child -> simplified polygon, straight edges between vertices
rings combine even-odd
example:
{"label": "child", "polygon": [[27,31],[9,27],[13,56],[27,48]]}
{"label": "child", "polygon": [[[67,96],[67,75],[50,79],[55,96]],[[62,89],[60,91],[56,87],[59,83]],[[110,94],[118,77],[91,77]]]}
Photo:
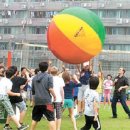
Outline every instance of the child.
{"label": "child", "polygon": [[99,101],[101,102],[102,101],[103,91],[103,83],[104,77],[102,71],[100,71],[98,72],[99,84],[96,90],[98,92],[99,96]]}
{"label": "child", "polygon": [[101,125],[99,119],[98,112],[99,100],[99,96],[97,92],[96,91],[97,88],[99,83],[99,79],[96,77],[91,77],[89,81],[90,89],[87,89],[86,93],[85,91],[85,112],[84,110],[85,118],[85,122],[86,122],[84,127],[81,128],[81,130],[89,130],[91,129],[91,125],[93,125],[94,129],[97,130],[101,130]]}
{"label": "child", "polygon": [[17,119],[12,107],[12,106],[9,99],[8,95],[13,96],[20,96],[20,93],[15,93],[11,92],[12,87],[12,83],[10,79],[13,77],[14,73],[12,70],[7,70],[6,73],[6,77],[2,77],[0,80],[0,105],[5,108],[8,114],[8,115],[14,122],[16,124],[18,128],[18,130],[25,130],[27,127],[21,125]]}
{"label": "child", "polygon": [[54,102],[55,111],[56,115],[56,130],[60,130],[61,129],[60,126],[61,128],[61,124],[62,110],[62,106],[64,102],[64,92],[63,88],[65,85],[65,84],[62,78],[58,76],[58,68],[54,66],[50,69],[50,71],[53,77],[53,83],[54,87],[53,88],[55,93],[57,97],[55,101]]}
{"label": "child", "polygon": [[76,81],[77,85],[78,86],[76,86],[74,82],[71,81],[71,76],[68,72],[64,72],[62,75],[63,78],[65,83],[64,92],[64,99],[65,97],[64,102],[64,107],[63,105],[64,111],[67,107],[69,111],[69,115],[73,124],[74,130],[77,130],[76,119],[75,121],[74,114],[74,108],[73,95],[73,91],[74,87],[77,87],[82,85],[80,83],[76,76],[72,78]]}
{"label": "child", "polygon": [[[23,101],[22,96],[9,96],[10,101],[14,111],[16,113],[16,108],[18,108],[20,113],[16,114],[18,115],[20,114],[21,115],[17,117],[19,117],[18,120],[19,118],[19,122],[23,127],[24,123],[23,125],[24,117],[25,117],[27,108],[26,107],[26,103]],[[27,80],[27,79],[17,76],[18,73],[17,68],[16,66],[11,66],[10,65],[9,70],[13,71],[14,76],[11,78],[12,83],[12,87],[11,92],[18,93],[20,93],[21,89],[20,90],[21,86],[22,85],[26,84]],[[4,128],[8,128],[6,129],[10,128],[9,122],[10,124],[10,119],[11,118],[7,117],[6,123],[4,127]]]}
{"label": "child", "polygon": [[108,105],[110,109],[110,99],[111,91],[113,83],[112,79],[111,81],[112,77],[111,75],[107,75],[107,79],[103,82],[104,90],[104,107],[105,109],[106,101],[108,101]]}

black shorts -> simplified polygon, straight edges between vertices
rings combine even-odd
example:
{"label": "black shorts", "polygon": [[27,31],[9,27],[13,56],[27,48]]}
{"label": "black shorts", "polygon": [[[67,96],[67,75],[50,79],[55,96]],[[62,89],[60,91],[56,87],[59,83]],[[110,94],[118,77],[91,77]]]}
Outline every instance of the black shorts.
{"label": "black shorts", "polygon": [[94,129],[97,130],[101,130],[101,126],[99,118],[99,115],[96,122],[95,120],[94,122],[94,116],[89,116],[85,115],[85,122],[86,122],[85,126],[80,129],[83,130],[90,130],[91,129],[91,125],[93,125]]}
{"label": "black shorts", "polygon": [[34,106],[32,113],[32,118],[33,120],[38,122],[39,121],[40,121],[43,116],[43,113],[45,115],[48,121],[54,121],[55,120],[54,113],[54,108],[52,104],[49,104],[45,105],[38,105]]}

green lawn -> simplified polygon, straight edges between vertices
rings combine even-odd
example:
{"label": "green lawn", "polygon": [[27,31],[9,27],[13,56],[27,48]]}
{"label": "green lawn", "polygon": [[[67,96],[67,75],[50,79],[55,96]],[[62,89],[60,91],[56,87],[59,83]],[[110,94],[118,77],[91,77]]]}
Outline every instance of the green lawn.
{"label": "green lawn", "polygon": [[[101,104],[100,113],[100,117],[102,128],[102,130],[130,130],[130,118],[129,120],[123,109],[119,104],[117,108],[118,112],[118,118],[116,119],[112,119],[111,116],[111,108],[110,111],[107,107],[105,110]],[[73,130],[73,128],[70,118],[68,116],[68,112],[67,110],[63,113],[62,124],[61,130]],[[37,130],[49,130],[48,128],[48,124],[46,120],[44,119],[42,119],[40,123],[38,125],[36,129]],[[32,109],[30,108],[28,108],[27,114],[25,118],[25,123],[30,125],[31,123],[31,113]],[[80,129],[84,124],[84,117],[81,117],[77,119],[77,122],[78,130],[80,130]],[[13,130],[16,130],[16,128],[14,124],[12,122],[11,126],[13,127]],[[2,130],[2,128],[3,124],[0,124],[0,130]],[[93,130],[92,128],[91,130]]]}

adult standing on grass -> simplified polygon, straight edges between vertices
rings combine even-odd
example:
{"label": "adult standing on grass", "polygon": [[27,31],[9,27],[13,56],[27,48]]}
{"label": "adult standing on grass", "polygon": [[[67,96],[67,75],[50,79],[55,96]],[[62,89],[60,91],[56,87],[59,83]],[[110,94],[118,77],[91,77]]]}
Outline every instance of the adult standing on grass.
{"label": "adult standing on grass", "polygon": [[55,119],[54,114],[54,110],[51,98],[51,94],[53,97],[55,102],[56,98],[53,88],[53,79],[51,75],[46,72],[48,68],[48,63],[46,62],[42,62],[40,63],[39,64],[39,69],[41,72],[39,73],[33,78],[32,83],[32,94],[34,97],[34,107],[32,113],[32,119],[31,130],[35,130],[37,124],[41,119],[43,115],[44,114],[49,122],[49,125],[50,129],[48,130],[56,130]]}
{"label": "adult standing on grass", "polygon": [[114,83],[115,88],[112,102],[112,110],[113,118],[117,118],[117,112],[116,105],[119,99],[120,100],[122,107],[123,105],[124,110],[128,115],[129,119],[130,117],[130,111],[126,103],[126,89],[128,88],[129,84],[128,79],[124,76],[125,72],[125,69],[124,68],[120,68],[119,71],[119,75],[115,78]]}

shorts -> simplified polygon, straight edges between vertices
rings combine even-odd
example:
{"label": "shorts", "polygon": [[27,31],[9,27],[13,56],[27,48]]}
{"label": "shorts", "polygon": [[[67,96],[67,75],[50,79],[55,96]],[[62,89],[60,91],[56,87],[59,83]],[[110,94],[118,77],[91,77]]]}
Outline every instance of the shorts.
{"label": "shorts", "polygon": [[32,90],[31,89],[27,89],[27,98],[28,100],[32,100],[33,99],[32,94]]}
{"label": "shorts", "polygon": [[26,105],[24,101],[16,103],[12,103],[12,107],[13,107],[15,114],[16,112],[16,107],[18,107],[19,111],[22,112],[27,110],[27,109]]}
{"label": "shorts", "polygon": [[84,127],[81,128],[81,130],[90,130],[91,128],[91,126],[93,126],[95,130],[101,130],[101,125],[100,120],[98,115],[96,122],[95,120],[94,122],[94,116],[89,116],[85,115],[85,123]]}
{"label": "shorts", "polygon": [[83,86],[79,87],[78,96],[78,101],[83,101],[84,95],[87,88],[88,90],[89,86],[87,85],[81,85]]}
{"label": "shorts", "polygon": [[109,89],[104,89],[104,97],[107,97],[105,98],[110,99],[111,90]]}
{"label": "shorts", "polygon": [[63,108],[73,108],[74,107],[74,103],[72,99],[64,99],[64,104]]}
{"label": "shorts", "polygon": [[58,119],[61,119],[62,115],[62,106],[61,102],[54,102],[54,107],[56,115],[57,120]]}
{"label": "shorts", "polygon": [[43,116],[43,113],[45,115],[48,121],[54,121],[55,120],[54,113],[54,108],[52,104],[49,104],[45,105],[38,105],[34,106],[32,113],[32,119],[37,122],[40,121]]}
{"label": "shorts", "polygon": [[15,115],[15,114],[10,101],[7,95],[0,95],[0,106],[3,106],[3,111],[5,109],[7,112],[9,116],[11,116]]}

